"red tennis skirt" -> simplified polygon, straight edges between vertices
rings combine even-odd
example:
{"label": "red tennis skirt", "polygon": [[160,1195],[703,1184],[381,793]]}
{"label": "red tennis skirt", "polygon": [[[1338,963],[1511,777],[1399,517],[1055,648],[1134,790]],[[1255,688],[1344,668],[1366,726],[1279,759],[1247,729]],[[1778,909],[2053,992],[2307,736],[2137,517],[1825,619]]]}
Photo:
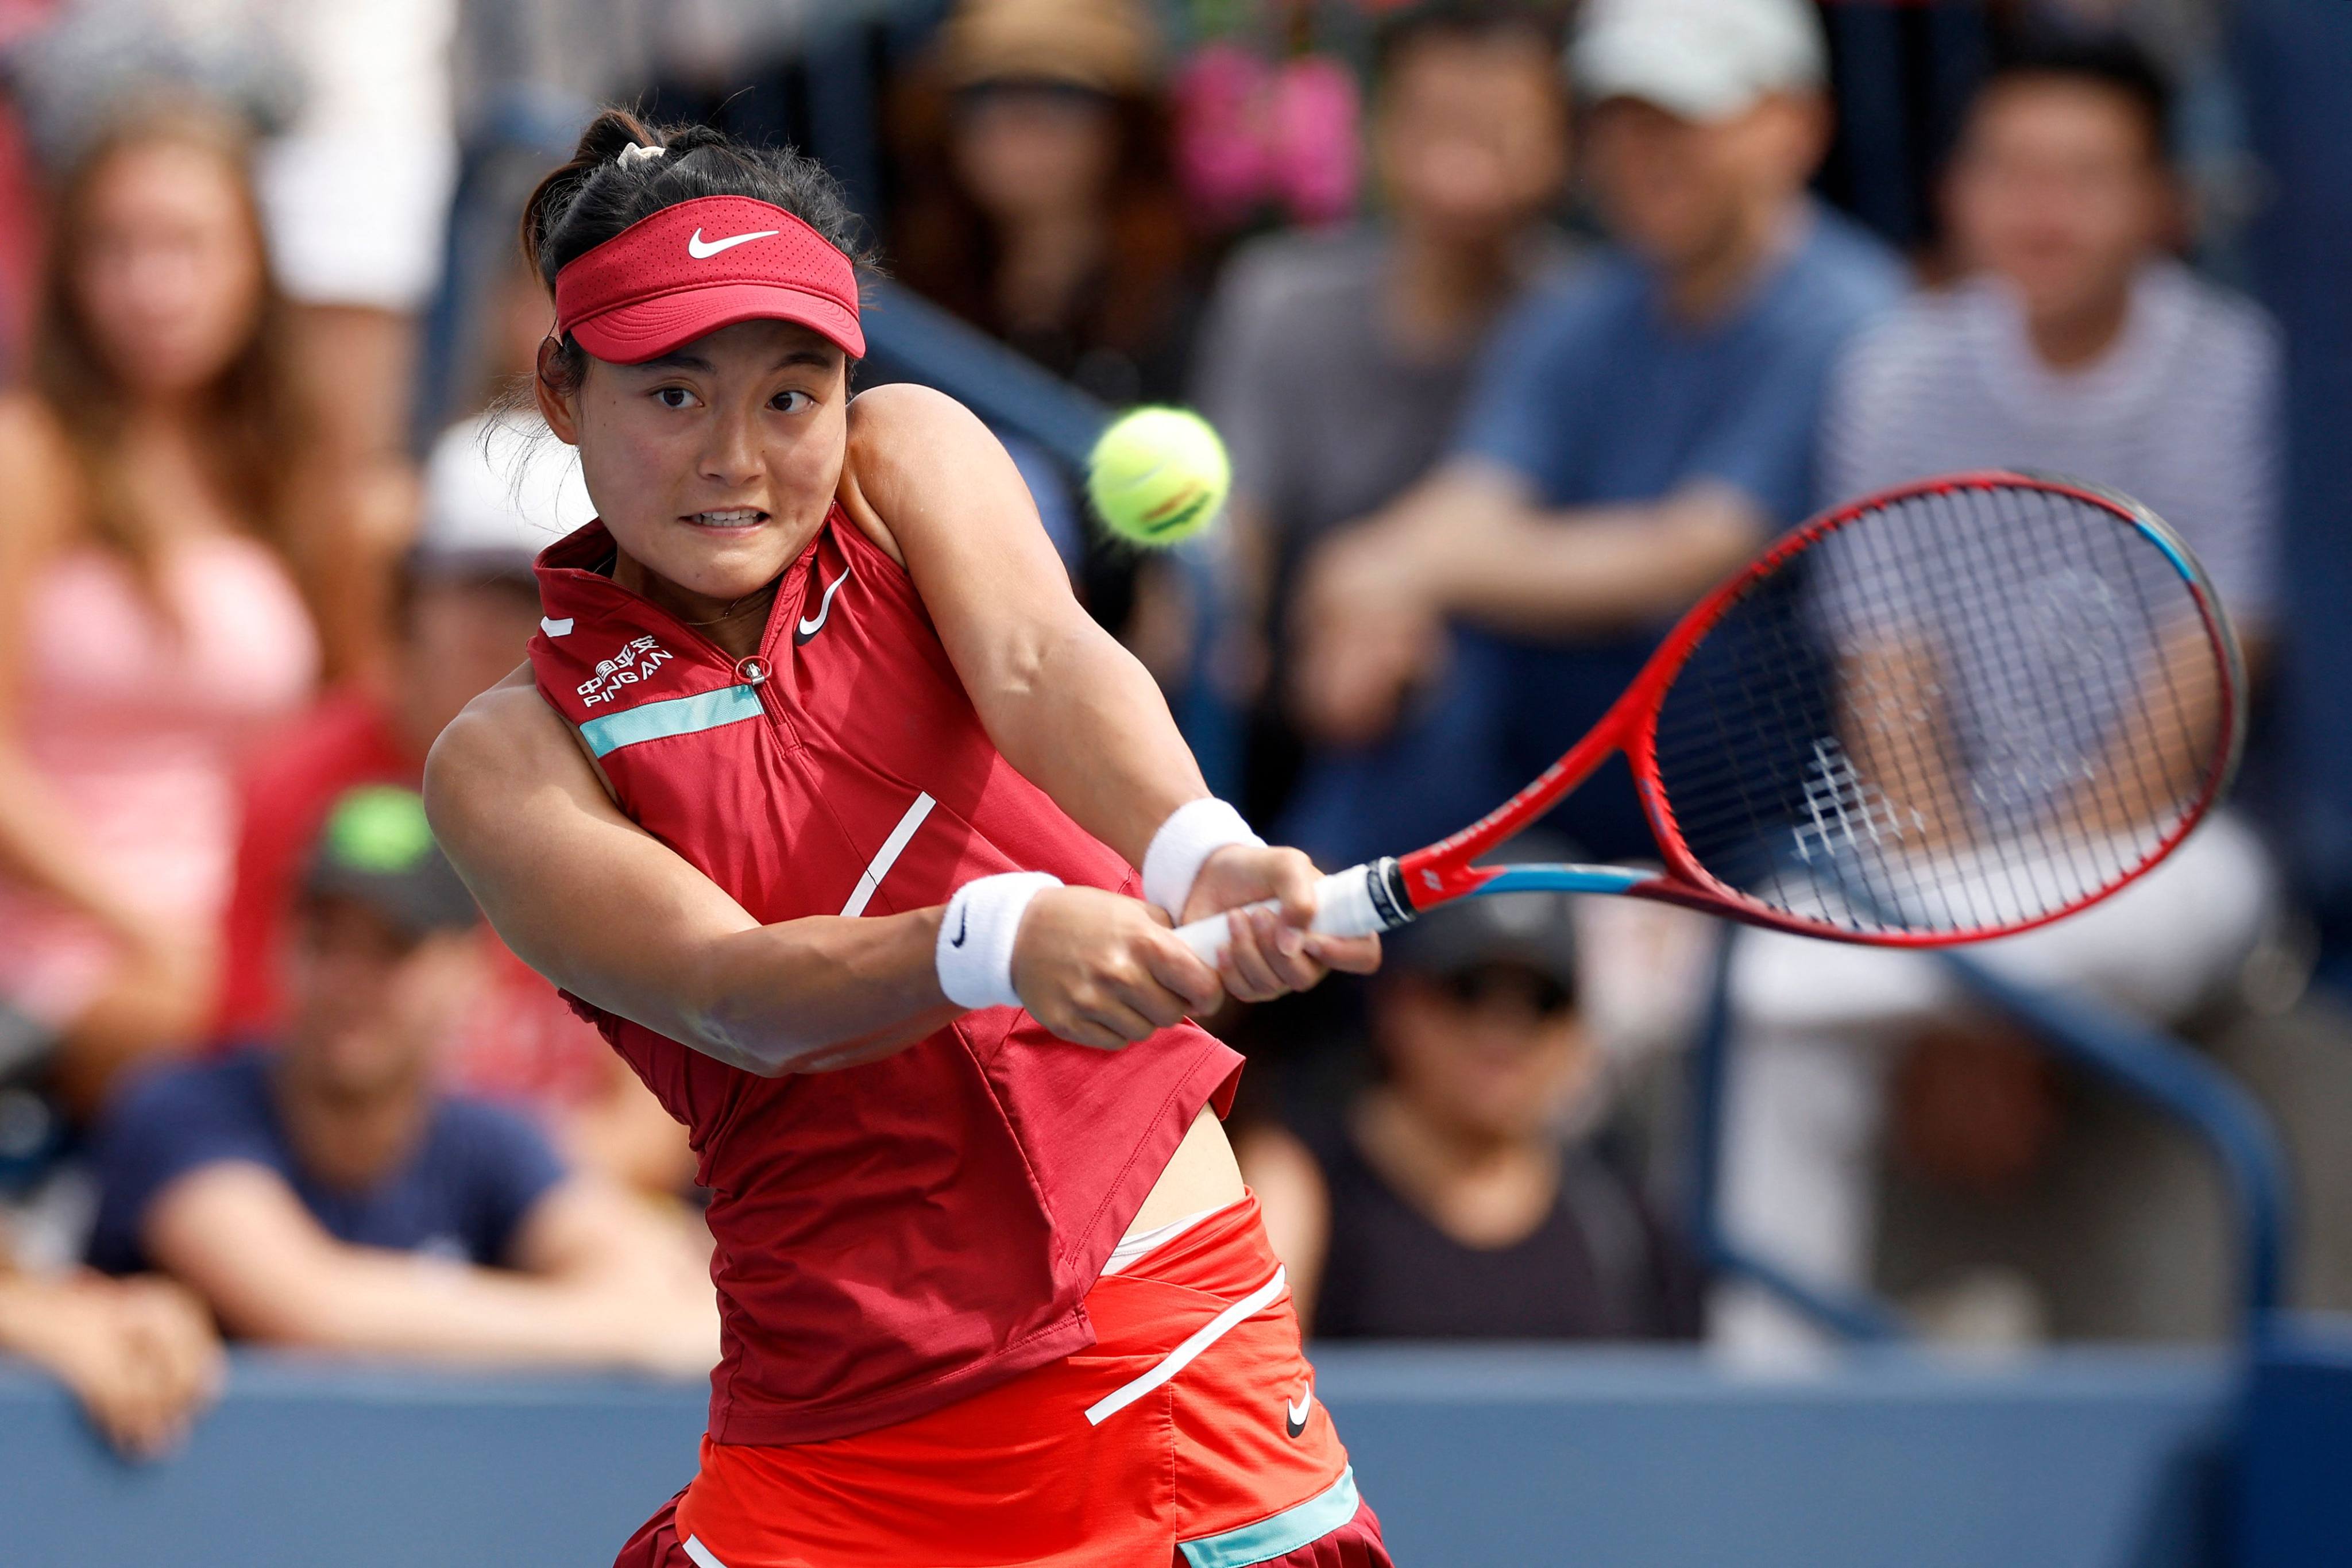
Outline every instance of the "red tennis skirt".
{"label": "red tennis skirt", "polygon": [[1211,1215],[1092,1288],[1086,1303],[1098,1335],[1096,1346],[979,1394],[896,1426],[825,1441],[773,1447],[702,1443],[700,1473],[628,1542],[614,1568],[1235,1568],[1265,1563],[1307,1568],[1392,1568],[1371,1509],[1359,1498],[1346,1453],[1313,1387],[1286,1283],[1266,1241],[1254,1196]]}

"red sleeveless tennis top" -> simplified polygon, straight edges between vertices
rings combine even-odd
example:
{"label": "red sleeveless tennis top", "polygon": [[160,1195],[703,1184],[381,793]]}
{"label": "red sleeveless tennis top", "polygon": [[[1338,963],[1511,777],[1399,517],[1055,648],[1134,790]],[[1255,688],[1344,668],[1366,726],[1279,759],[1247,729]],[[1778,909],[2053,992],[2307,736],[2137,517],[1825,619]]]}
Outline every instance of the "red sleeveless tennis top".
{"label": "red sleeveless tennis top", "polygon": [[[644,1027],[578,1004],[690,1133],[709,1202],[724,1353],[714,1377],[709,1432],[718,1442],[778,1444],[837,1436],[906,1420],[1094,1343],[1081,1300],[1202,1104],[1228,1104],[1241,1058],[1190,1023],[1114,1054],[1057,1040],[1018,1008],[979,1010],[886,1059],[827,1074],[764,1079],[723,1064]],[[1045,869],[1067,882],[1137,893],[1138,875],[1000,756],[981,723],[908,574],[837,509],[782,580],[760,654],[741,661],[609,578],[612,538],[593,522],[543,552],[538,568],[545,620],[530,650],[538,688],[595,753],[625,811],[768,923],[816,915],[880,915],[941,903],[964,880],[1010,869]]]}

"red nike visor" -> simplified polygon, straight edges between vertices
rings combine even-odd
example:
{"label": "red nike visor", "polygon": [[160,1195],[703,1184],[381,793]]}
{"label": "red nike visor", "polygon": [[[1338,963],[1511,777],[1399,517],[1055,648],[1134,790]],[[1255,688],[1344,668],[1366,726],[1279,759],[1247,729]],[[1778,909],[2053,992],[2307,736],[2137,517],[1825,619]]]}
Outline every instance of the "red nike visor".
{"label": "red nike visor", "polygon": [[865,355],[854,268],[849,258],[800,218],[774,205],[747,197],[722,195],[690,200],[661,209],[573,259],[559,271],[555,285],[556,325],[592,354],[614,363],[637,363],[664,355],[705,334],[740,321],[772,319],[797,322],[816,331],[855,358]]}

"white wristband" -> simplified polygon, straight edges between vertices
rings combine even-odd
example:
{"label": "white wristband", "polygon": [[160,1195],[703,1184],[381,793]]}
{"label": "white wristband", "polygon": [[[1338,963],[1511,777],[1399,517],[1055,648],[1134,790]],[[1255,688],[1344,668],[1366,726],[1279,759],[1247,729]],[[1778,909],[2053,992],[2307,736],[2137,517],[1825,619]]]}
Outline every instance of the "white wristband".
{"label": "white wristband", "polygon": [[1213,797],[1204,797],[1181,805],[1162,823],[1148,848],[1141,869],[1143,896],[1179,922],[1202,866],[1215,851],[1234,844],[1263,847],[1265,842],[1231,805]]}
{"label": "white wristband", "polygon": [[1012,872],[979,878],[960,887],[948,903],[936,944],[934,963],[942,989],[950,1001],[964,1008],[1022,1005],[1012,978],[1013,952],[1021,921],[1031,900],[1043,890],[1062,885],[1059,879],[1044,872]]}

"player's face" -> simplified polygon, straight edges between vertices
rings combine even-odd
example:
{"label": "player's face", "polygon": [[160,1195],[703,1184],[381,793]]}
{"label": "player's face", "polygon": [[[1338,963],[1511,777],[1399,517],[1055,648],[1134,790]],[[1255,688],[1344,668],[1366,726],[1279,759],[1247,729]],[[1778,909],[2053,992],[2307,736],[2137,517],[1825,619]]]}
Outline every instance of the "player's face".
{"label": "player's face", "polygon": [[74,302],[100,356],[127,386],[159,398],[194,392],[218,378],[251,338],[261,306],[263,270],[258,244],[236,174],[219,154],[193,145],[160,142],[130,146],[108,158],[93,172],[72,254]]}
{"label": "player's face", "polygon": [[1458,38],[1436,37],[1409,47],[1391,67],[1373,132],[1373,150],[1385,188],[1400,217],[1453,244],[1473,245],[1496,243],[1512,236],[1558,197],[1567,167],[1568,121],[1556,59],[1531,37]]}
{"label": "player's face", "polygon": [[1548,1130],[1590,1080],[1595,1061],[1571,999],[1550,979],[1515,965],[1497,965],[1447,978],[1400,973],[1381,990],[1375,1022],[1394,1086],[1426,1115],[1474,1140],[1511,1141],[1537,1135]]}
{"label": "player's face", "polygon": [[1977,108],[1953,169],[1947,199],[1956,244],[1966,265],[2002,278],[2017,290],[2030,317],[2047,321],[2113,303],[2142,260],[2162,245],[2172,226],[2176,211],[2171,184],[2143,116],[2122,93],[2093,83],[2029,79],[1997,86]]}
{"label": "player's face", "polygon": [[732,601],[761,588],[782,573],[821,525],[835,492],[846,453],[846,367],[844,351],[807,327],[760,320],[720,329],[659,360],[629,366],[592,360],[580,388],[564,397],[542,388],[541,405],[557,434],[580,448],[584,481],[600,517],[622,550],[649,572],[688,593],[715,601]]}

